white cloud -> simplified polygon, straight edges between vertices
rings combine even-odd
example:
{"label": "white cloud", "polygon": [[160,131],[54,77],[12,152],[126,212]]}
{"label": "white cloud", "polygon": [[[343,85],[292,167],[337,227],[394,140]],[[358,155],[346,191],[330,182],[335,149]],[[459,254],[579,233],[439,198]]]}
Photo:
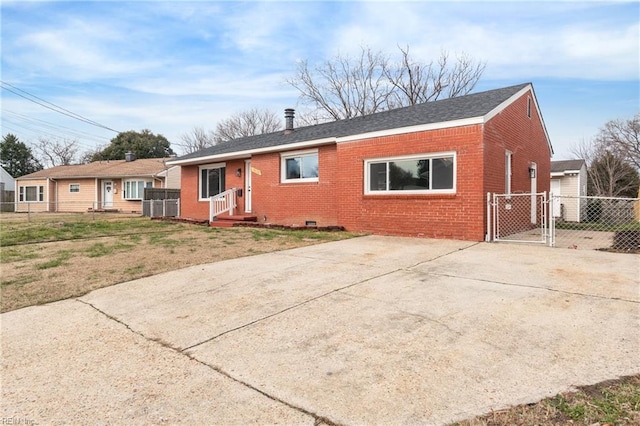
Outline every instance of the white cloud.
{"label": "white cloud", "polygon": [[[339,23],[331,43],[336,51],[354,52],[363,44],[388,52],[395,52],[397,45],[409,45],[416,58],[434,59],[442,49],[452,52],[465,52],[489,64],[484,77],[492,79],[531,79],[541,77],[600,79],[634,79],[638,77],[640,31],[636,20],[624,15],[616,16],[607,15],[611,5],[567,3],[554,4],[512,3],[477,3],[405,3],[383,4],[377,3],[355,4],[348,21]],[[580,14],[587,14],[587,22]]]}

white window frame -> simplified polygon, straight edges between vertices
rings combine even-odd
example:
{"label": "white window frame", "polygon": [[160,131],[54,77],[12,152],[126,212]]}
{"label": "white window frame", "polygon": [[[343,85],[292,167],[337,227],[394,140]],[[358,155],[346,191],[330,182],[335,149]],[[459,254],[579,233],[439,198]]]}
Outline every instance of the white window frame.
{"label": "white window frame", "polygon": [[505,152],[505,194],[511,194],[512,188],[512,161],[513,153],[507,149]]}
{"label": "white window frame", "polygon": [[[143,200],[144,196],[144,188],[153,188],[153,180],[149,179],[122,179],[122,199],[128,201],[136,201]],[[129,194],[132,191],[127,191],[127,183],[136,183],[136,197],[130,197]],[[144,182],[142,193],[141,194],[137,193],[139,192],[138,182]]]}
{"label": "white window frame", "polygon": [[[410,195],[417,194],[421,195],[442,194],[455,194],[457,190],[457,156],[455,151],[448,152],[426,153],[403,156],[376,158],[364,160],[364,195]],[[372,191],[370,188],[370,164],[386,163],[396,161],[437,159],[453,157],[453,167],[452,188],[448,189],[403,190],[378,190]],[[433,167],[429,167],[429,182],[433,183],[432,175],[433,171]],[[389,180],[387,175],[387,188],[389,184]],[[387,166],[387,174],[389,168]]]}
{"label": "white window frame", "polygon": [[[283,153],[281,155],[281,183],[298,183],[319,182],[319,154],[317,149],[313,150],[307,150],[291,152]],[[294,178],[288,179],[286,172],[286,161],[289,159],[309,157],[313,157],[314,155],[317,159],[318,165],[318,176],[314,177],[304,178],[305,177],[298,178]]]}
{"label": "white window frame", "polygon": [[[19,185],[19,202],[24,202],[35,203],[44,202],[44,185]],[[27,192],[26,188],[36,188],[36,196],[37,200],[26,200],[26,196]]]}
{"label": "white window frame", "polygon": [[[215,163],[203,165],[199,166],[198,171],[198,201],[209,201],[210,197],[203,198],[201,197],[202,191],[202,170],[204,169],[208,170],[213,169],[220,169],[225,168],[225,174],[226,172],[226,165],[225,161],[220,163]],[[225,186],[226,184],[226,176],[225,178]]]}
{"label": "white window frame", "polygon": [[[69,184],[69,192],[72,193],[79,193],[80,191],[80,184],[78,183],[73,183]],[[74,189],[75,187],[75,191]]]}

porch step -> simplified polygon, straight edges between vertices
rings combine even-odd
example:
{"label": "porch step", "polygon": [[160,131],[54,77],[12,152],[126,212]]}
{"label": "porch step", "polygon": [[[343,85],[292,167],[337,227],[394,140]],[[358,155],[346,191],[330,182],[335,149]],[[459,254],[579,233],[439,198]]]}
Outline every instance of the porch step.
{"label": "porch step", "polygon": [[216,220],[210,222],[209,225],[211,227],[232,227],[236,224],[240,223],[253,222],[257,222],[257,216],[235,215],[230,215],[228,216],[221,216],[216,218]]}

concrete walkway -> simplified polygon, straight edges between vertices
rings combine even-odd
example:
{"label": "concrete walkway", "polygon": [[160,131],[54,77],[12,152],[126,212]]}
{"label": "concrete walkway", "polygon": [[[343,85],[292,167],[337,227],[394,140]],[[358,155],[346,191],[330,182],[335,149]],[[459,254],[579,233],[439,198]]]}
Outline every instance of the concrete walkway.
{"label": "concrete walkway", "polygon": [[0,417],[46,424],[176,424],[443,424],[516,404],[532,402],[578,386],[640,372],[637,354],[640,347],[640,256],[547,247],[372,236],[198,266],[101,289],[80,298],[1,314],[2,360],[2,395]]}

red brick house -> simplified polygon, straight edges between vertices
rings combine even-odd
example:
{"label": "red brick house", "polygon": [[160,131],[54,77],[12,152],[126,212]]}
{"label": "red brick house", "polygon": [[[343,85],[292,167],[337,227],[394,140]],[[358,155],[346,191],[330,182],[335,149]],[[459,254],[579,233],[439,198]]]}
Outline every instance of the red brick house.
{"label": "red brick house", "polygon": [[284,131],[238,139],[177,158],[167,164],[182,166],[181,215],[186,218],[214,220],[229,213],[217,213],[226,208],[236,206],[234,213],[255,216],[259,222],[286,225],[342,226],[350,231],[483,241],[486,230],[486,196],[488,192],[524,193],[549,190],[551,145],[531,83],[514,86],[382,112],[362,117],[297,128],[293,127],[293,110],[285,110],[286,125]]}

